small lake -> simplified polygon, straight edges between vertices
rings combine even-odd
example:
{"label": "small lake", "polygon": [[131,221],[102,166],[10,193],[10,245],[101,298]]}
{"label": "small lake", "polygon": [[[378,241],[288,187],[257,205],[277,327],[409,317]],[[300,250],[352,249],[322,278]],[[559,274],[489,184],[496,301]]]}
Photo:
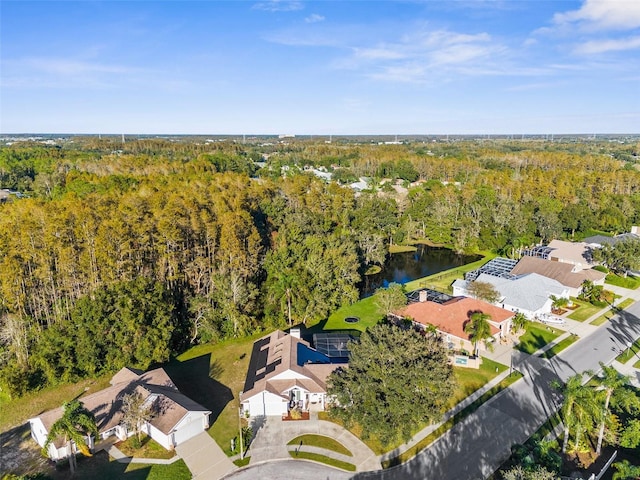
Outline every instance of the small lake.
{"label": "small lake", "polygon": [[387,260],[383,269],[378,274],[365,276],[361,286],[361,296],[366,297],[373,294],[377,288],[386,287],[393,282],[404,284],[410,281],[473,262],[478,260],[482,257],[478,255],[460,255],[449,249],[440,247],[433,247],[425,245],[417,245],[417,251],[391,254]]}

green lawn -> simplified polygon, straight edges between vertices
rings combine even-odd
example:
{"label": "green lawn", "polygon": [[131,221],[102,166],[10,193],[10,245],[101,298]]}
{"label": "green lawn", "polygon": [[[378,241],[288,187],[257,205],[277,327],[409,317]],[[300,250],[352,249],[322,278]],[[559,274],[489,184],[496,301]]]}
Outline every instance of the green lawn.
{"label": "green lawn", "polygon": [[624,288],[631,289],[636,289],[640,287],[640,277],[636,277],[632,275],[628,275],[627,277],[623,277],[610,273],[605,277],[605,283]]}
{"label": "green lawn", "polygon": [[458,367],[454,367],[454,374],[456,379],[457,385],[456,389],[451,399],[450,408],[454,406],[490,381],[496,376],[505,371],[509,367],[483,357],[480,369]]}
{"label": "green lawn", "polygon": [[[600,326],[608,320],[616,313],[611,309],[591,322],[590,323],[591,325]],[[623,310],[627,308],[635,302],[632,298],[628,298],[615,307],[616,309]]]}
{"label": "green lawn", "polygon": [[519,343],[516,348],[521,351],[530,354],[532,354],[559,336],[563,332],[555,328],[531,322],[526,326],[526,331],[519,339]]}
{"label": "green lawn", "polygon": [[572,301],[580,307],[567,316],[569,318],[576,321],[583,322],[600,311],[603,307],[598,307],[586,302],[577,299],[572,297]]}
{"label": "green lawn", "polygon": [[388,468],[405,462],[409,460],[422,450],[428,446],[456,424],[478,409],[484,403],[522,377],[519,372],[512,372],[514,373],[503,380],[472,403],[459,412],[418,443],[401,454],[397,457],[383,463],[383,468]]}
{"label": "green lawn", "polygon": [[356,470],[356,466],[350,463],[345,462],[328,457],[319,454],[301,451],[300,452],[290,451],[291,458],[300,459],[305,459],[314,461],[326,464],[343,470],[355,472]]}
{"label": "green lawn", "polygon": [[417,249],[417,247],[410,245],[400,245],[394,244],[389,246],[389,253],[391,254],[398,253],[411,252],[415,252]]}
{"label": "green lawn", "polygon": [[164,367],[181,392],[211,410],[211,418],[212,425],[208,432],[227,455],[231,455],[231,440],[239,435],[239,393],[243,388],[253,343],[258,338],[263,336],[268,332],[262,332],[251,337],[227,340],[216,344],[198,345],[188,350],[166,365]]}
{"label": "green lawn", "polygon": [[175,451],[166,449],[147,435],[144,434],[137,449],[135,445],[137,439],[135,435],[126,440],[115,445],[121,452],[127,456],[141,458],[168,459],[175,457]]}
{"label": "green lawn", "polygon": [[[359,301],[351,305],[342,307],[330,315],[326,323],[321,327],[325,330],[339,330],[352,329],[364,331],[369,327],[374,325],[384,318],[384,315],[376,304],[373,295]],[[360,319],[358,323],[346,323],[344,319],[348,317],[356,317]]]}
{"label": "green lawn", "polygon": [[[78,468],[73,478],[79,480],[109,480],[123,478],[130,480],[188,480],[193,477],[182,459],[168,465],[131,463],[127,465],[110,460],[108,454],[102,451],[89,458],[78,456]],[[69,479],[68,465],[59,465],[53,472],[47,472],[48,478],[56,480]]]}
{"label": "green lawn", "polygon": [[640,338],[633,343],[631,347],[623,351],[616,359],[619,362],[625,364],[633,357],[635,356],[640,359]]}
{"label": "green lawn", "polygon": [[234,464],[239,467],[243,467],[249,465],[251,457],[249,456],[246,457],[242,459],[237,459],[233,461]]}
{"label": "green lawn", "polygon": [[548,350],[539,355],[540,358],[544,358],[549,359],[553,357],[577,341],[580,338],[576,335],[571,335],[558,343]]}
{"label": "green lawn", "polygon": [[287,445],[293,445],[297,446],[301,445],[318,447],[348,456],[353,456],[352,452],[339,442],[336,440],[327,436],[311,434],[306,434],[297,437],[289,441]]}

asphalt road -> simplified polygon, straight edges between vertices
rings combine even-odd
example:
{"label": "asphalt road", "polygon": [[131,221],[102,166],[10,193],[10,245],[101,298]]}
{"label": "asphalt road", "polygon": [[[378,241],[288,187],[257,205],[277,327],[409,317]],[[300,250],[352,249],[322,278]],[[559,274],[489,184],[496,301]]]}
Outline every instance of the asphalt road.
{"label": "asphalt road", "polygon": [[600,362],[609,363],[630,343],[640,337],[640,302],[638,302],[590,335],[550,360],[532,358],[528,360],[516,359],[515,363],[519,369],[528,373],[525,377],[491,400],[451,429],[429,448],[419,454],[407,463],[387,470],[358,474],[353,478],[362,479],[479,480],[485,478],[496,470],[509,455],[511,445],[523,442],[542,425],[547,418],[559,405],[560,399],[556,391],[550,388],[550,382],[555,379],[565,380],[574,374],[588,370],[598,371]]}

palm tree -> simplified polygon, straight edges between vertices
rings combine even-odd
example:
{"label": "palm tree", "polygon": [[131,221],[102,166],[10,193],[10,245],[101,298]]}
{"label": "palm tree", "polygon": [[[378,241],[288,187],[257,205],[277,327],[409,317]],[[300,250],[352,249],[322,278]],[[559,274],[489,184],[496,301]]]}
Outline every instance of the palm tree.
{"label": "palm tree", "polygon": [[604,420],[603,411],[601,407],[601,396],[598,391],[585,385],[580,388],[574,405],[573,418],[573,422],[575,429],[575,442],[574,451],[579,452],[580,444],[582,434],[595,426],[599,422]]}
{"label": "palm tree", "polygon": [[478,354],[478,344],[480,341],[484,341],[487,348],[492,348],[486,340],[492,338],[490,325],[488,321],[491,319],[491,316],[480,311],[471,314],[469,321],[466,322],[464,326],[464,331],[469,334],[470,339],[474,345],[474,353],[477,358]]}
{"label": "palm tree", "polygon": [[552,307],[554,310],[558,310],[563,308],[569,305],[569,299],[565,297],[556,297],[554,294],[549,297],[552,301]]}
{"label": "palm tree", "polygon": [[43,453],[48,456],[48,447],[56,438],[63,437],[69,454],[69,463],[72,476],[75,473],[76,463],[75,453],[73,449],[74,443],[78,450],[86,456],[90,456],[91,453],[85,439],[86,435],[93,434],[96,438],[98,435],[98,429],[93,414],[87,410],[79,400],[73,400],[63,404],[63,416],[53,424],[49,432],[43,449]]}
{"label": "palm tree", "polygon": [[286,306],[288,325],[292,327],[292,303],[294,292],[297,286],[297,278],[291,273],[281,272],[274,283],[272,292],[275,297],[280,299],[282,306]]}
{"label": "palm tree", "polygon": [[601,421],[596,451],[596,455],[600,455],[603,440],[605,425],[605,421],[609,414],[609,406],[611,398],[614,392],[629,383],[629,377],[622,375],[614,368],[610,366],[605,366],[601,361],[600,363],[603,375],[600,381],[601,388],[606,392],[605,402],[603,412],[603,417]]}
{"label": "palm tree", "polygon": [[563,396],[563,402],[560,411],[564,429],[564,433],[562,449],[562,453],[566,452],[569,436],[569,429],[571,424],[574,405],[575,405],[579,390],[582,388],[582,374],[576,374],[568,379],[566,383],[563,385],[556,381],[552,386],[557,389],[560,390]]}
{"label": "palm tree", "polygon": [[[589,372],[577,374],[569,378],[565,384],[563,385],[558,382],[554,382],[552,386],[560,390],[563,396],[563,403],[560,410],[562,420],[564,427],[564,435],[562,449],[562,453],[566,452],[569,440],[570,428],[576,426],[576,449],[578,445],[583,428],[594,411],[598,409],[594,407],[594,399],[593,390],[583,384],[583,375],[591,376]],[[598,419],[599,417],[597,410],[595,414]]]}
{"label": "palm tree", "polygon": [[511,321],[511,329],[514,334],[520,331],[525,329],[529,321],[525,315],[520,312],[515,314]]}

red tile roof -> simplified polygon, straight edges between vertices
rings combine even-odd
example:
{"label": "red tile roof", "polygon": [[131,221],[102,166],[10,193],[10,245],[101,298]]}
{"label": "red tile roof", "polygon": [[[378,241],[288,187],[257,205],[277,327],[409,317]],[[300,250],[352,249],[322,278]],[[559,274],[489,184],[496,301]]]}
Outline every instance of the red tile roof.
{"label": "red tile roof", "polygon": [[[490,315],[492,323],[500,323],[514,316],[513,312],[495,306],[480,300],[466,297],[457,297],[443,304],[428,301],[412,303],[396,313],[401,316],[408,317],[421,324],[435,326],[438,330],[455,336],[462,339],[469,339],[469,335],[464,330],[464,326],[474,312],[481,312]],[[490,324],[492,336],[496,334],[501,330]]]}

